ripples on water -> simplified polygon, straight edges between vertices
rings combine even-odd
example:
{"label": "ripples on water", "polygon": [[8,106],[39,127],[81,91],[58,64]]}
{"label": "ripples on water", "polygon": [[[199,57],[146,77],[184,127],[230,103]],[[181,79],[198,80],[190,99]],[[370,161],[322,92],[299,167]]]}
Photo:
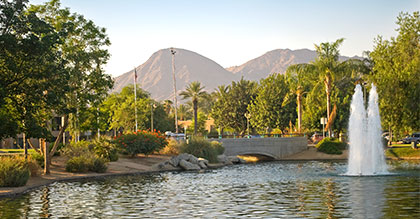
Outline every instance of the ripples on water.
{"label": "ripples on water", "polygon": [[360,177],[347,177],[339,175],[346,171],[346,163],[334,162],[270,162],[268,163],[252,164],[227,167],[202,173],[192,172],[172,172],[148,175],[111,178],[102,180],[56,183],[13,199],[0,199],[0,218],[9,218],[30,217],[37,218],[50,217],[57,218],[61,217],[108,218],[223,218],[227,217],[240,218],[271,218],[275,217],[294,218],[389,218],[401,217],[406,218],[420,218],[420,175],[414,170],[401,169],[395,168],[396,176]]}

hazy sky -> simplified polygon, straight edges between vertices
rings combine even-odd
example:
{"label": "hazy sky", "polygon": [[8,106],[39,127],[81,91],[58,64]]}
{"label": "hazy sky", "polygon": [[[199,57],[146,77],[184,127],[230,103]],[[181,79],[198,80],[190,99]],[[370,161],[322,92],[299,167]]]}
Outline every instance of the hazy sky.
{"label": "hazy sky", "polygon": [[[412,13],[420,10],[420,0],[286,0],[147,0],[61,0],[62,6],[70,8],[72,12],[76,12],[95,22],[96,25],[106,28],[112,44],[109,48],[111,55],[109,62],[105,68],[107,73],[116,76],[120,75],[143,63],[155,52],[161,49],[172,47],[187,49],[198,53],[215,61],[224,67],[242,64],[267,52],[279,48],[299,49],[303,48],[314,49],[314,44],[333,41],[341,37],[346,38],[341,48],[341,54],[347,56],[362,55],[362,51],[373,50],[374,38],[382,34],[386,39],[396,35],[396,18],[401,11]],[[30,4],[40,4],[46,0],[30,0]]]}

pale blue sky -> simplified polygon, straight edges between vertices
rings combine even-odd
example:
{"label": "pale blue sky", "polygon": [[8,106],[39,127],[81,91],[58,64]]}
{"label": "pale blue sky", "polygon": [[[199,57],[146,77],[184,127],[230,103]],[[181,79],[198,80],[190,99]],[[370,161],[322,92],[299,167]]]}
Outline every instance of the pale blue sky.
{"label": "pale blue sky", "polygon": [[[70,8],[72,12],[76,12],[95,22],[98,26],[105,27],[112,44],[109,49],[111,56],[109,62],[105,68],[107,73],[116,76],[122,74],[143,63],[155,52],[160,49],[172,47],[187,49],[205,56],[215,61],[224,67],[242,64],[267,52],[279,48],[299,49],[303,48],[314,49],[314,44],[332,41],[342,37],[346,39],[341,48],[341,54],[347,56],[362,55],[362,51],[373,50],[374,38],[382,34],[386,39],[396,35],[396,18],[401,11],[412,13],[420,10],[420,0],[312,0],[202,0],[151,0],[147,1],[131,0],[61,0],[62,6]],[[39,4],[46,0],[30,0],[30,4]]]}

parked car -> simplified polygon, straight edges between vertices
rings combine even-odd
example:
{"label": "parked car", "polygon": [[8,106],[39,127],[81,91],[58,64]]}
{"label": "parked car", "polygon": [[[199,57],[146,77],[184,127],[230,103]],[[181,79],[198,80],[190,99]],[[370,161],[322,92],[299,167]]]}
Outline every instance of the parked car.
{"label": "parked car", "polygon": [[403,143],[405,144],[409,144],[413,142],[420,143],[420,133],[413,133],[412,135],[403,139],[402,140]]}
{"label": "parked car", "polygon": [[322,134],[323,133],[319,133],[315,132],[311,137],[312,138],[310,138],[313,143],[315,144],[322,140],[324,138]]}

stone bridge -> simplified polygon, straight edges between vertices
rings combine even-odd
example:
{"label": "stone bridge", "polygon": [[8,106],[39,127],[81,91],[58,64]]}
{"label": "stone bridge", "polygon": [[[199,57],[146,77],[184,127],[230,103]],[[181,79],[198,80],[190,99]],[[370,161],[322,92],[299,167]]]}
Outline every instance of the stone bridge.
{"label": "stone bridge", "polygon": [[279,159],[284,158],[293,154],[298,153],[307,149],[307,137],[283,137],[281,138],[237,138],[215,139],[213,140],[223,143],[225,150],[224,154],[227,156],[244,155],[262,155],[270,157],[275,159]]}

